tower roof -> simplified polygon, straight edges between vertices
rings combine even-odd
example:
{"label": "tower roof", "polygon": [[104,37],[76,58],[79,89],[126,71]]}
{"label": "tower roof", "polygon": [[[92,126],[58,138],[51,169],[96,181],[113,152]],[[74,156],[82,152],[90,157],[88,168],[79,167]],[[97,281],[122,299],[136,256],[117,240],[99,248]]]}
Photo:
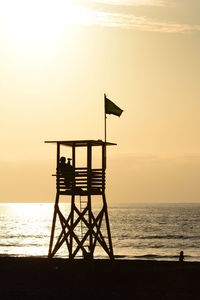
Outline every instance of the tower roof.
{"label": "tower roof", "polygon": [[105,145],[108,146],[117,145],[116,143],[106,142],[105,142],[101,140],[75,140],[65,141],[61,140],[63,141],[45,141],[45,143],[59,143],[61,145],[71,147],[75,146],[76,147],[85,147],[89,145],[92,146],[101,146]]}

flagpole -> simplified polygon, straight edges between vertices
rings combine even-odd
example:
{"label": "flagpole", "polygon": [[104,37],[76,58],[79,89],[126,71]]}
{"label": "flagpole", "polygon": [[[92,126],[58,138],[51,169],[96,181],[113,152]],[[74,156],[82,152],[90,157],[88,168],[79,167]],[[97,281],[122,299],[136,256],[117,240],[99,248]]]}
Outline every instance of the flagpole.
{"label": "flagpole", "polygon": [[106,119],[107,119],[106,115],[105,104],[106,98],[106,94],[104,94],[104,123],[105,137],[105,144],[107,140],[106,132],[107,128],[106,127]]}
{"label": "flagpole", "polygon": [[106,170],[106,148],[107,134],[107,128],[106,124],[107,126],[106,121],[107,117],[106,116],[106,112],[105,103],[106,99],[106,95],[104,92],[104,127],[105,133],[104,131],[105,137],[104,135],[105,140],[103,141],[105,141],[104,154],[104,167]]}

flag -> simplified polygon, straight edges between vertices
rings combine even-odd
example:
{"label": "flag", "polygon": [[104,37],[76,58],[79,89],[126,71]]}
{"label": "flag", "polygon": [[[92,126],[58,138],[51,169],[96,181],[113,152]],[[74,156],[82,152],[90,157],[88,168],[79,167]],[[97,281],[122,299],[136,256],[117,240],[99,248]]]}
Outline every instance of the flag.
{"label": "flag", "polygon": [[120,117],[123,111],[122,109],[121,109],[114,103],[105,96],[105,114],[112,114],[117,116]]}

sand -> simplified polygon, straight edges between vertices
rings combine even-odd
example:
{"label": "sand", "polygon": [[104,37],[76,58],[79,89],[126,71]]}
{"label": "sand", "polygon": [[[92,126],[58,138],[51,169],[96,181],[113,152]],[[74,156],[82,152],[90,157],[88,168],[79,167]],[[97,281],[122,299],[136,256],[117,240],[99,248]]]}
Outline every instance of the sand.
{"label": "sand", "polygon": [[156,300],[169,299],[191,300],[200,299],[200,263],[192,262],[172,262],[121,260],[116,260],[112,262],[108,260],[95,260],[91,262],[87,262],[82,260],[77,260],[73,262],[63,259],[52,259],[31,257],[25,258],[18,258],[0,257],[0,277],[1,287],[0,300],[9,299],[25,299],[29,300],[36,299],[98,299],[134,299],[152,299]]}

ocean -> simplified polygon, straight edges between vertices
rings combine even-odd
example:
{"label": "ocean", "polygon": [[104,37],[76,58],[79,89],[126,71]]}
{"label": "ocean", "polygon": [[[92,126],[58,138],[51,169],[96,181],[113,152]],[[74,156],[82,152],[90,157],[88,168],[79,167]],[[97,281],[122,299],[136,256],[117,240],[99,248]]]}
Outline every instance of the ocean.
{"label": "ocean", "polygon": [[[108,209],[111,231],[114,253],[115,257],[121,259],[170,260],[177,261],[180,251],[184,251],[185,261],[200,261],[200,204],[132,204],[114,205],[108,204]],[[0,205],[0,256],[35,256],[46,257],[48,253],[48,249],[50,237],[54,203],[32,203],[0,204]],[[67,257],[67,247],[63,244],[56,257]],[[105,253],[99,246],[94,257],[99,258],[107,258]],[[69,204],[61,204],[65,210],[69,210]],[[56,236],[60,233],[57,231]]]}

